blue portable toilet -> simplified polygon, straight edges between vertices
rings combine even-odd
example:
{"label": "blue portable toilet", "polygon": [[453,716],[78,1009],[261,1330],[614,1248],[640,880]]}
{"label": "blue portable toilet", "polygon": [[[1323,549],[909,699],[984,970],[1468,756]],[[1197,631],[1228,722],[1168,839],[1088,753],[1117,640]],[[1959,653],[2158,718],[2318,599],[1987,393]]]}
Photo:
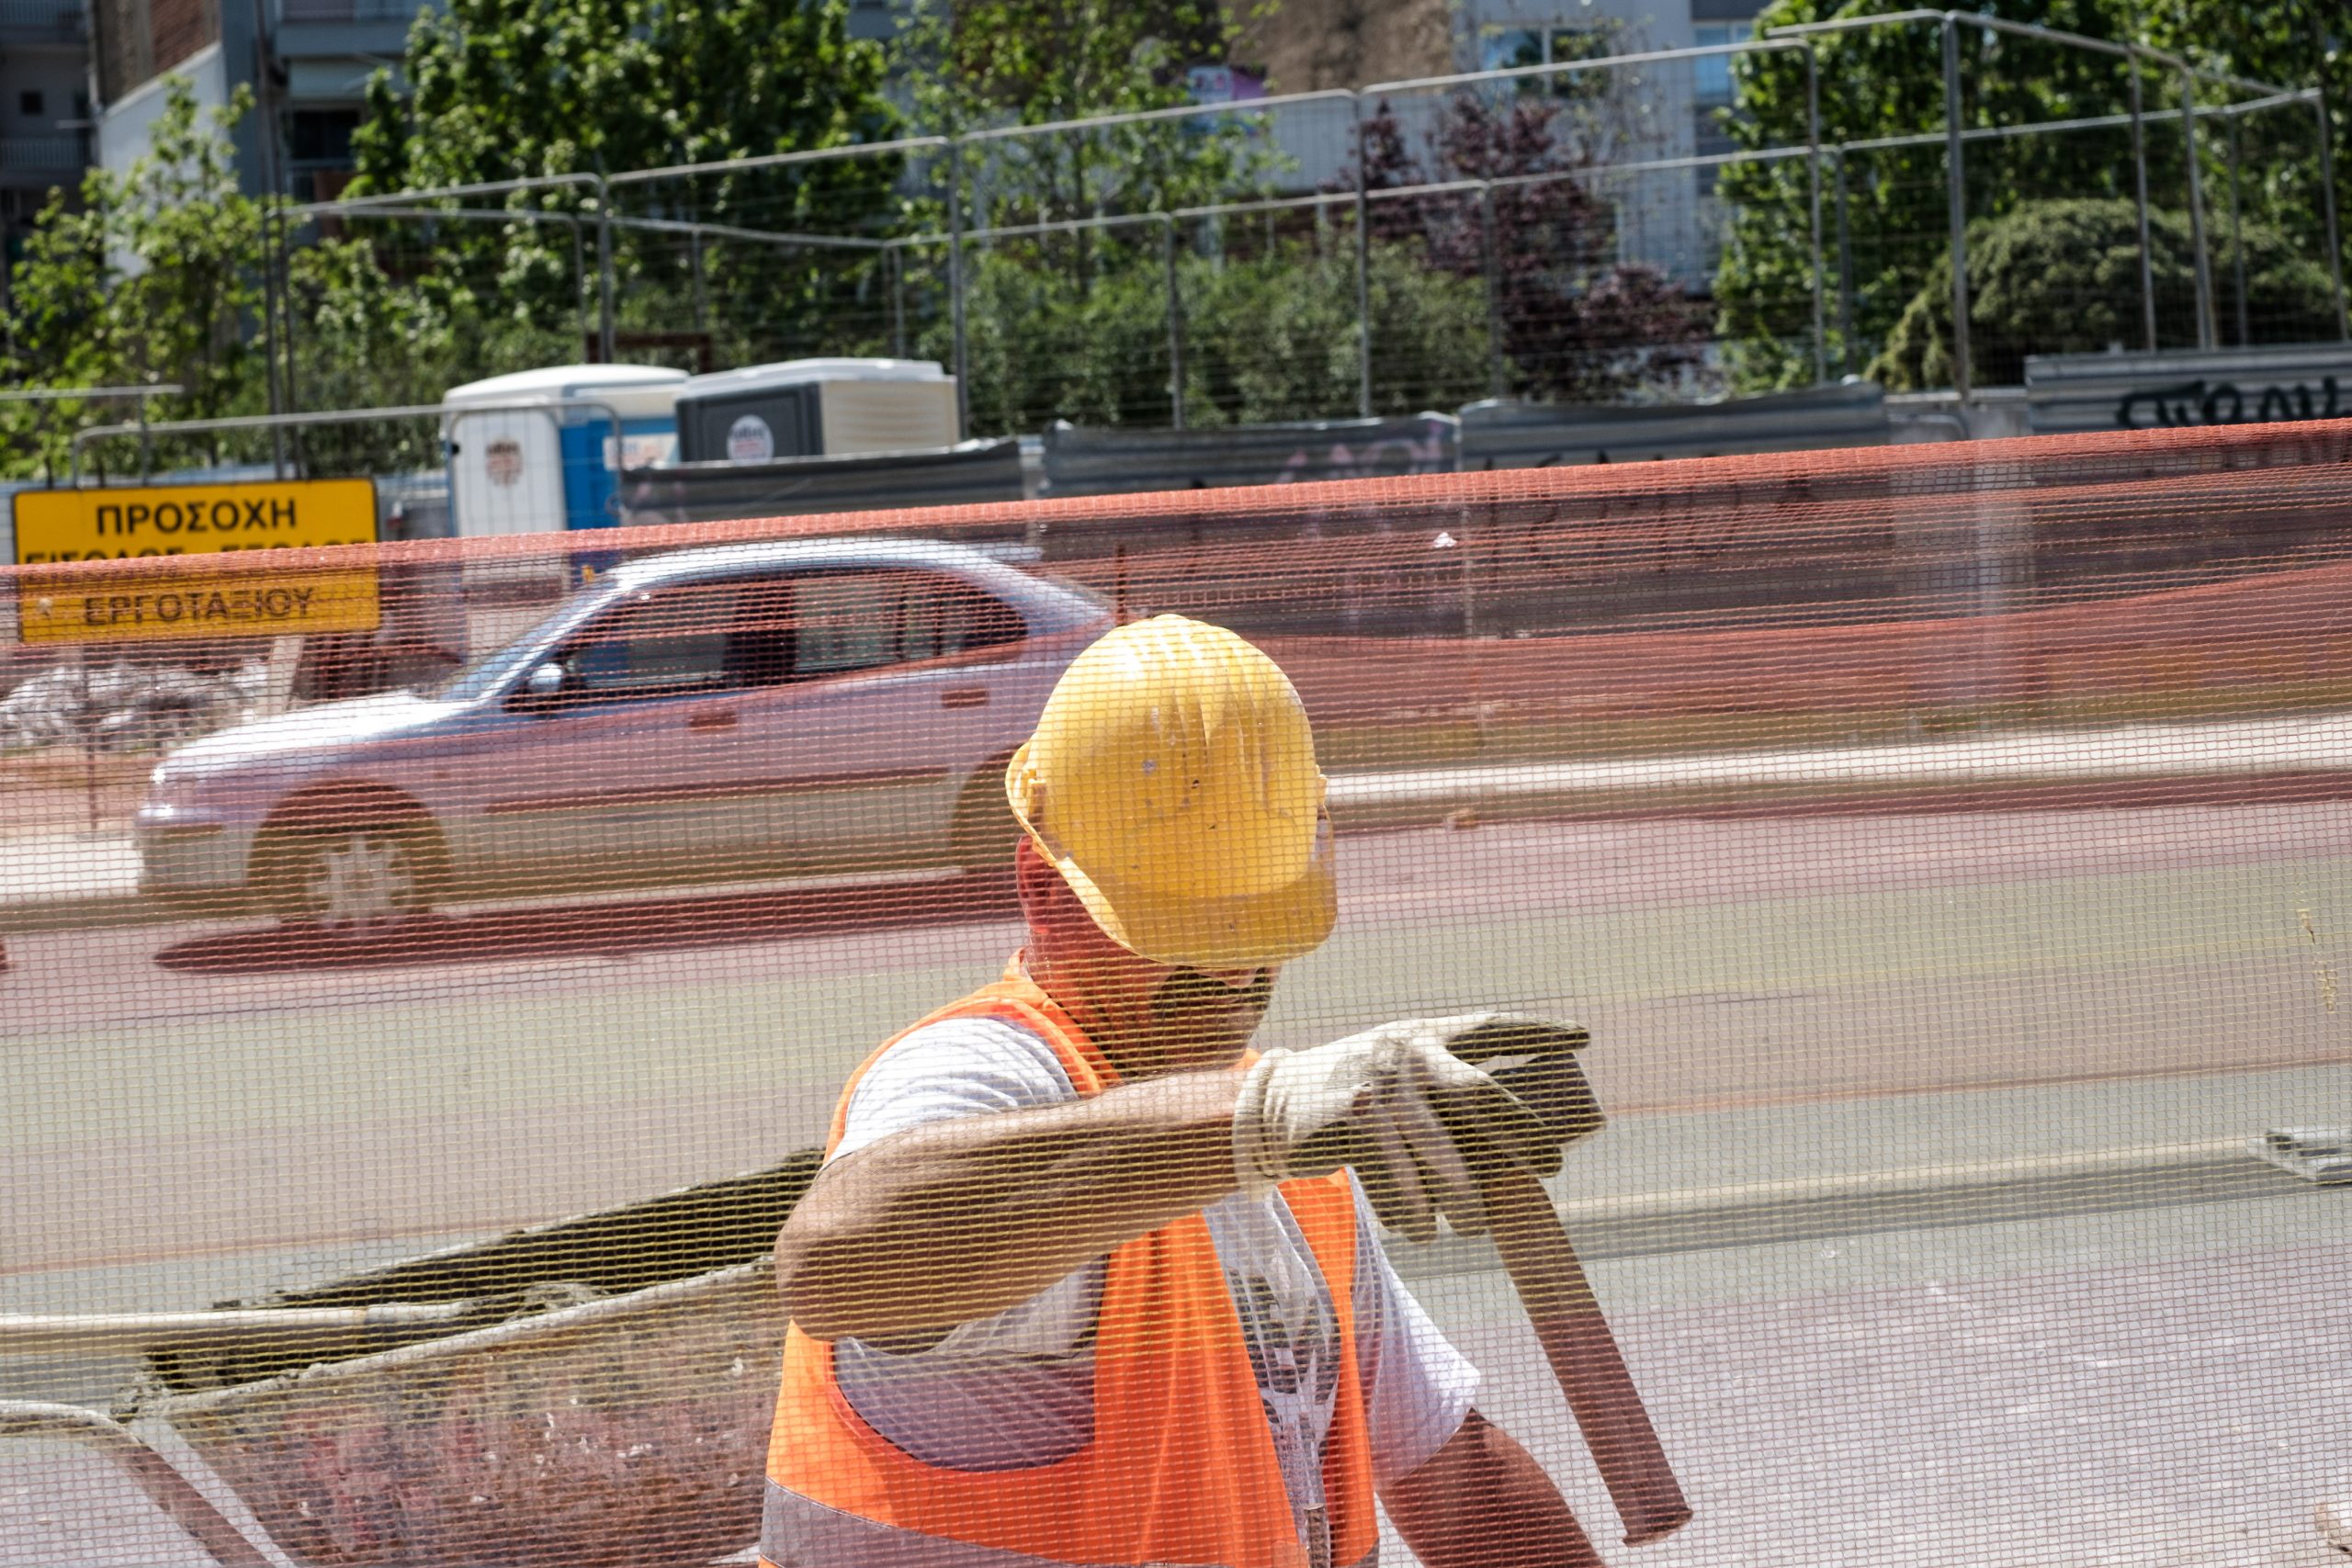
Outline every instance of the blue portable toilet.
{"label": "blue portable toilet", "polygon": [[[457,535],[460,537],[610,526],[618,521],[617,469],[668,461],[676,446],[675,403],[687,374],[661,367],[602,364],[545,367],[484,379],[449,389],[443,400],[443,431]],[[620,427],[618,451],[615,450],[615,419]]]}

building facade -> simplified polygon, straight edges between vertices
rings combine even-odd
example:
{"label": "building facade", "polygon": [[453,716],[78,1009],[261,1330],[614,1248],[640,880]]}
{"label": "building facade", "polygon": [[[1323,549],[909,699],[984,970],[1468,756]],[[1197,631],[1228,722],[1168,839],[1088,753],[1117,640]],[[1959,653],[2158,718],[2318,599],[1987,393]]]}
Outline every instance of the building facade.
{"label": "building facade", "polygon": [[374,71],[400,61],[409,28],[425,0],[96,0],[94,50],[99,100],[96,152],[100,162],[119,168],[137,156],[163,101],[163,78],[175,73],[187,77],[202,105],[224,104],[241,85],[252,91],[256,111],[239,126],[235,139],[243,184],[250,192],[284,191],[299,200],[330,199],[349,178],[351,136],[360,120],[366,84]]}
{"label": "building facade", "polygon": [[91,110],[86,15],[83,0],[0,0],[0,241],[11,261],[19,254],[23,236],[54,186],[74,187],[90,160]]}

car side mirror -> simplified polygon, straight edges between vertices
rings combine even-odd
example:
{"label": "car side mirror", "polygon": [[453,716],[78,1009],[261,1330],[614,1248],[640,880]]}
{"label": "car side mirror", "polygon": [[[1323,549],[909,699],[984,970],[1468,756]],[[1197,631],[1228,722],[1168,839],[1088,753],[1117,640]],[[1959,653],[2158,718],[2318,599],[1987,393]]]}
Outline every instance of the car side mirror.
{"label": "car side mirror", "polygon": [[530,671],[519,694],[523,700],[521,705],[533,711],[542,711],[555,706],[565,694],[568,673],[562,663],[551,660],[536,665]]}

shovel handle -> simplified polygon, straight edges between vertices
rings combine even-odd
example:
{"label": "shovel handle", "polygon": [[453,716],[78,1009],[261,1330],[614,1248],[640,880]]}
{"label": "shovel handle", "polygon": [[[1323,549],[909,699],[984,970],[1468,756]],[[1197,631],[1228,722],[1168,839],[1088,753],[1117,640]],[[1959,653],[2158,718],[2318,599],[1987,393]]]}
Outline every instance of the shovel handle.
{"label": "shovel handle", "polygon": [[1515,1168],[1488,1180],[1485,1191],[1492,1236],[1507,1271],[1623,1524],[1627,1545],[1660,1540],[1693,1517],[1600,1305],[1549,1197],[1534,1174]]}

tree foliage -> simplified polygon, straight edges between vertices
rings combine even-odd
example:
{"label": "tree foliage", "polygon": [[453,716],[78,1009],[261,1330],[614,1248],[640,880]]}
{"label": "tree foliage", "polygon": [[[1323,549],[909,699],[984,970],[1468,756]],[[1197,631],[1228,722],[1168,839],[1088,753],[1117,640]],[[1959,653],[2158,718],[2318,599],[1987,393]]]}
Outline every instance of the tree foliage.
{"label": "tree foliage", "polygon": [[877,44],[849,39],[842,0],[457,0],[417,14],[401,63],[410,92],[404,100],[385,71],[371,79],[368,118],[353,140],[361,188],[380,191],[584,172],[608,173],[876,141],[891,135],[895,119],[880,93],[885,61]]}
{"label": "tree foliage", "polygon": [[[1941,41],[1935,26],[1912,22],[1845,31],[1818,38],[1820,133],[1825,145],[1915,136],[1920,142],[1826,157],[1824,202],[1829,367],[1859,369],[1875,357],[1948,248]],[[1807,161],[1783,159],[1727,165],[1719,181],[1730,228],[1714,289],[1735,382],[1757,390],[1811,379],[1814,272]],[[2245,6],[2219,0],[1999,0],[1984,7],[2006,18],[2119,42],[2132,36],[2214,67],[2300,85],[2325,75],[2339,104],[2352,89],[2342,38],[2321,35],[2315,0]],[[1970,129],[2118,116],[2130,108],[2130,71],[2113,55],[1961,28],[1962,124]],[[2032,202],[2132,199],[2135,180],[2128,126],[1969,141],[1962,160],[1970,220],[2000,219]],[[2319,235],[2313,118],[2303,105],[2246,118],[2243,126],[2245,216],[2316,251]],[[1734,68],[1737,110],[1724,121],[1736,145],[1753,150],[1804,146],[1809,133],[1804,56],[1786,51],[1743,54]],[[2177,77],[2151,65],[2143,73],[2143,106],[2154,114],[2145,141],[2152,205],[2185,211],[2188,174]],[[1770,0],[1757,29],[1893,9],[1860,0]],[[2226,209],[2226,130],[2209,120],[2199,144],[2211,221],[2218,233]],[[1853,341],[1846,341],[1835,297],[1841,190]],[[2347,117],[2337,114],[2335,159],[2346,169]],[[2200,104],[2221,101],[2202,88]]]}
{"label": "tree foliage", "polygon": [[[403,56],[404,96],[385,71],[370,80],[367,118],[355,136],[356,195],[560,175],[596,175],[887,141],[899,123],[882,91],[886,62],[879,45],[848,37],[846,0],[456,0],[418,13]],[[690,175],[612,188],[612,204],[621,219],[686,220],[773,231],[850,235],[889,228],[898,211],[899,159],[887,153]],[[429,240],[433,266],[461,270],[475,289],[495,293],[520,327],[570,331],[583,305],[572,230],[559,219],[598,217],[593,187],[584,184],[508,195],[511,226],[447,224]],[[710,251],[701,289],[710,310],[759,339],[789,337],[828,309],[844,272],[871,267],[870,258],[832,250],[720,244]],[[635,324],[674,332],[674,305],[694,292],[695,247],[679,233],[622,223],[612,233],[624,315],[650,298],[662,302]]]}
{"label": "tree foliage", "polygon": [[[949,135],[1182,108],[1193,103],[1187,70],[1225,60],[1236,31],[1214,0],[924,0],[899,45],[914,127],[925,134]],[[1078,131],[1047,131],[977,142],[967,151],[964,170],[972,222],[981,227],[1046,223],[1104,214],[1203,204],[1242,195],[1272,166],[1255,116],[1231,113],[1179,117]],[[941,167],[931,189],[935,202],[946,171]]]}
{"label": "tree foliage", "polygon": [[[990,431],[1037,430],[1057,418],[1096,426],[1171,423],[1171,358],[1165,266],[1137,255],[1083,282],[1066,272],[993,256],[977,265],[967,313],[974,424]],[[1288,240],[1253,258],[1182,254],[1178,264],[1185,423],[1189,427],[1351,416],[1359,406],[1358,317],[1353,252]],[[1385,372],[1374,389],[1376,412],[1451,408],[1487,389],[1488,352],[1484,297],[1478,286],[1430,265],[1415,242],[1379,242],[1371,252],[1369,279],[1374,315],[1384,335]],[[944,323],[923,340],[923,352],[944,358],[952,347]]]}
{"label": "tree foliage", "polygon": [[[2018,384],[2028,354],[2096,352],[2142,340],[2141,288],[2136,209],[2129,201],[2086,199],[2029,204],[2000,219],[1980,220],[1968,231],[1972,385]],[[2333,334],[2335,323],[2324,265],[2268,225],[2253,225],[2242,233],[2249,326],[2255,342],[2306,342]],[[1951,273],[1948,255],[1939,260],[1896,324],[1868,373],[1895,391],[1951,385]],[[2194,260],[2188,222],[2182,212],[2152,213],[2153,267],[2158,299],[2188,308],[2160,310],[2162,347],[2194,347]],[[2241,242],[2225,232],[2215,237],[2212,263],[2217,300],[2232,318]]]}
{"label": "tree foliage", "polygon": [[[1595,195],[1583,173],[1600,162],[1595,141],[1612,132],[1620,117],[1596,93],[1564,101],[1553,96],[1462,94],[1453,96],[1430,137],[1426,160],[1411,151],[1385,102],[1366,123],[1363,157],[1366,187],[1374,192],[1457,181],[1493,182],[1487,192],[1374,201],[1367,217],[1375,235],[1393,243],[1416,243],[1433,266],[1476,286],[1482,302],[1490,279],[1509,389],[1521,394],[1570,401],[1615,402],[1695,371],[1708,327],[1706,310],[1655,268],[1618,262],[1617,213]],[[1382,316],[1379,334],[1391,337],[1396,324]]]}
{"label": "tree foliage", "polygon": [[[185,391],[153,405],[158,417],[202,418],[252,411],[258,403],[259,355],[251,339],[262,295],[257,269],[263,209],[240,192],[226,133],[251,105],[245,93],[210,113],[200,111],[185,78],[171,77],[147,149],[121,174],[94,167],[85,174],[76,201],[53,189],[12,270],[6,328],[7,380],[27,389],[177,383]],[[73,428],[132,416],[132,404],[0,404],[0,429],[6,432],[6,472],[20,476],[62,468]]]}

